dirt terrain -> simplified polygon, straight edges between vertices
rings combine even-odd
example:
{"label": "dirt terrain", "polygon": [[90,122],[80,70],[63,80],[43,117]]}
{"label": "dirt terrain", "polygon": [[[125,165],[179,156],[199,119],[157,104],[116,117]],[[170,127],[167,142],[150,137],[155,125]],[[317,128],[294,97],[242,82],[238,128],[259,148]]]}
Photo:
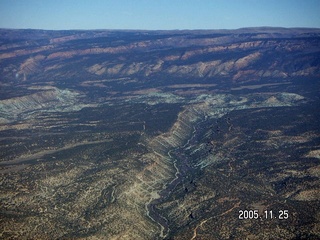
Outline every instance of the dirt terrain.
{"label": "dirt terrain", "polygon": [[0,239],[320,239],[320,131],[319,100],[320,78],[320,29],[249,28],[234,30],[178,31],[114,31],[104,30],[86,31],[0,30]]}

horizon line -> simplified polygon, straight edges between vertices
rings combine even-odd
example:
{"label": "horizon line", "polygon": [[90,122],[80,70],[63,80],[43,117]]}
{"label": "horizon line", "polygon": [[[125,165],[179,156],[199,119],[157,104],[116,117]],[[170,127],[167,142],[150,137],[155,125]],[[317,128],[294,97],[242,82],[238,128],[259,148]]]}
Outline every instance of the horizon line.
{"label": "horizon line", "polygon": [[184,29],[146,29],[122,28],[124,29],[118,28],[101,28],[83,29],[79,28],[69,29],[56,29],[34,28],[14,28],[0,27],[1,30],[25,30],[46,31],[151,31],[203,31],[232,31],[236,30],[257,29],[279,29],[288,30],[299,29],[320,30],[320,27],[293,27],[271,26],[255,26],[253,27],[229,28],[206,28]]}

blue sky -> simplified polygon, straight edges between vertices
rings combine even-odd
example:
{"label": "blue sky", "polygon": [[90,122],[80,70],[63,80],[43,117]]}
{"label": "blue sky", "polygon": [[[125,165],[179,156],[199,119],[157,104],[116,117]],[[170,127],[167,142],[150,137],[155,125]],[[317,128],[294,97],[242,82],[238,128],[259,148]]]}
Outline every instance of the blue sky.
{"label": "blue sky", "polygon": [[152,30],[159,29],[234,29],[243,27],[266,26],[293,27],[315,27],[320,28],[320,0],[130,0],[46,0],[0,0],[0,28],[21,28],[52,29],[56,30],[61,29],[148,29]]}

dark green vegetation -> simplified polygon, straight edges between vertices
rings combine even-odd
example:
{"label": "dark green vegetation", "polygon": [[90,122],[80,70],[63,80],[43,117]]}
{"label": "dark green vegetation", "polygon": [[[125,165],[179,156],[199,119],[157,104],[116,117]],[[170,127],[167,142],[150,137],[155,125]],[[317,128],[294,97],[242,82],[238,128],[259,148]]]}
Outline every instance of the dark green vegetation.
{"label": "dark green vegetation", "polygon": [[[318,239],[320,235],[320,166],[319,92],[320,86],[320,29],[253,28],[228,31],[55,31],[29,30],[0,30],[0,238],[9,239],[247,239]],[[257,219],[239,219],[239,210],[260,212]],[[288,211],[288,218],[280,219],[280,211]],[[273,212],[273,219],[266,218],[265,210]]]}
{"label": "dark green vegetation", "polygon": [[[260,239],[280,238],[291,239],[303,237],[310,239],[317,239],[318,235],[314,232],[315,222],[319,221],[317,214],[319,210],[319,192],[315,192],[319,185],[319,175],[309,173],[319,165],[319,159],[307,157],[309,152],[317,149],[320,141],[319,135],[313,137],[309,135],[318,131],[319,115],[314,107],[305,107],[235,111],[216,121],[209,121],[202,125],[196,141],[186,148],[179,149],[175,157],[186,163],[197,171],[185,171],[183,180],[176,186],[171,195],[157,205],[157,209],[167,218],[170,226],[175,230],[173,234],[177,239],[190,239],[190,236],[205,236],[209,239],[244,239],[248,237]],[[258,209],[262,219],[239,220],[239,210],[253,210]],[[266,219],[264,209],[272,210],[276,218],[280,217],[278,212],[282,210],[289,210],[289,219]]]}

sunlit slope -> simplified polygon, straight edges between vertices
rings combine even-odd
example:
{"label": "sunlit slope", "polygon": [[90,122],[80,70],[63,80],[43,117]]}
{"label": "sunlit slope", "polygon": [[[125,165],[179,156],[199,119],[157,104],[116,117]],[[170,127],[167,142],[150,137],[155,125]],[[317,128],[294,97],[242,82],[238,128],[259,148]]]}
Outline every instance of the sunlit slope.
{"label": "sunlit slope", "polygon": [[[253,28],[249,29],[210,31],[74,31],[0,30],[0,203],[0,237],[7,239],[244,239],[286,239],[303,238],[316,239],[320,236],[319,213],[319,117],[320,31],[316,29]],[[259,210],[259,219],[239,219],[239,210]],[[279,211],[288,211],[288,219],[265,219],[264,210],[272,211],[279,218]]]}

